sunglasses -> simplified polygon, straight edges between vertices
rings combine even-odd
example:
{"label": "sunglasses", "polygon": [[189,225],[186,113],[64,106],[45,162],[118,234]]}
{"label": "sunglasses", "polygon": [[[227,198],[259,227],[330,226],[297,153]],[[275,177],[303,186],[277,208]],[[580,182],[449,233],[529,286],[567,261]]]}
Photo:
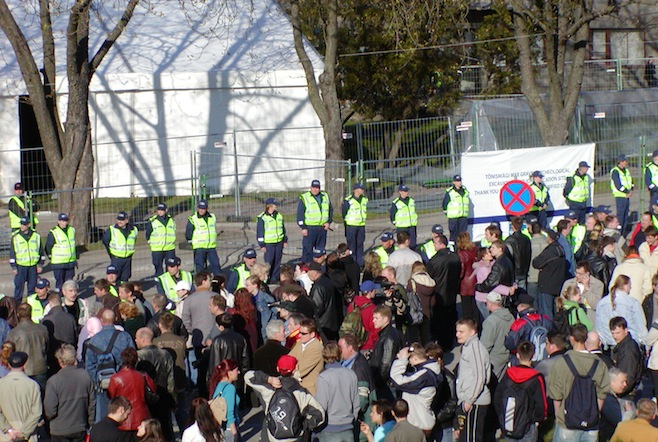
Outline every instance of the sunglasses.
{"label": "sunglasses", "polygon": [[300,332],[300,335],[309,335],[312,333],[308,332]]}

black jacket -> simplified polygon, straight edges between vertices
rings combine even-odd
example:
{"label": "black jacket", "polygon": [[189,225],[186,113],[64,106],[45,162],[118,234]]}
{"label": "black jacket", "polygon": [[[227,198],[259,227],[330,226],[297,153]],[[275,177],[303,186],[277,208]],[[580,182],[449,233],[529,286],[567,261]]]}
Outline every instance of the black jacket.
{"label": "black jacket", "polygon": [[506,254],[502,254],[501,256],[496,258],[491,270],[491,271],[487,277],[482,283],[475,285],[475,291],[487,293],[492,291],[497,286],[501,284],[510,287],[515,283],[515,274],[514,265],[510,259]]}
{"label": "black jacket", "polygon": [[[189,334],[182,321],[178,316],[174,315],[174,319],[172,329],[171,331],[175,334],[187,340]],[[158,322],[160,317],[167,311],[164,310],[160,310],[147,322],[147,327],[152,330],[154,334],[154,338],[160,336],[161,332],[158,326]]]}
{"label": "black jacket", "polygon": [[545,248],[532,262],[533,267],[540,270],[538,280],[539,290],[543,293],[550,294],[554,296],[558,296],[566,277],[566,265],[565,252],[558,242],[554,241]]}
{"label": "black jacket", "polygon": [[253,367],[255,370],[259,370],[271,376],[278,377],[277,364],[279,358],[284,355],[288,354],[290,350],[281,344],[279,341],[268,339],[265,344],[260,347],[254,352],[253,359]]}
{"label": "black jacket", "polygon": [[347,279],[349,287],[358,292],[359,288],[360,272],[360,268],[358,264],[354,260],[352,256],[347,256],[339,260],[343,265]]}
{"label": "black jacket", "polygon": [[441,371],[444,379],[437,391],[435,399],[433,404],[437,422],[439,423],[442,429],[452,427],[458,400],[456,390],[456,377],[451,371],[444,367]]}
{"label": "black jacket", "polygon": [[390,370],[392,363],[403,344],[402,339],[399,333],[391,323],[379,331],[378,340],[371,354],[369,361],[372,370],[374,385],[378,388],[385,386],[390,378]]}
{"label": "black jacket", "polygon": [[315,305],[311,299],[306,295],[302,293],[293,303],[295,306],[296,312],[301,314],[308,318],[313,319],[315,318]]}
{"label": "black jacket", "polygon": [[209,360],[207,378],[209,380],[213,370],[223,359],[231,359],[236,362],[242,373],[245,373],[250,367],[250,360],[247,343],[244,337],[231,329],[225,329],[217,336],[213,340],[209,349]]}
{"label": "black jacket", "polygon": [[516,231],[505,240],[505,243],[511,255],[514,265],[514,270],[516,277],[524,278],[527,277],[528,271],[530,267],[531,254],[532,252],[530,239],[519,231]]}
{"label": "black jacket", "polygon": [[611,354],[611,358],[615,367],[627,374],[627,387],[622,394],[622,396],[628,394],[634,390],[635,386],[641,379],[643,363],[643,358],[641,350],[636,342],[629,333],[623,340],[613,347]]}
{"label": "black jacket", "polygon": [[642,307],[644,312],[648,329],[652,328],[654,310],[655,306],[655,301],[654,303],[655,296],[652,294],[646,296],[642,303]]}
{"label": "black jacket", "polygon": [[333,332],[338,332],[341,322],[337,314],[338,308],[342,309],[342,301],[340,304],[336,302],[336,296],[333,282],[326,274],[322,274],[314,283],[310,292],[310,297],[315,305],[315,316],[318,322],[320,328],[327,329]]}
{"label": "black jacket", "polygon": [[460,286],[461,262],[458,255],[449,251],[448,249],[441,249],[430,260],[427,264],[427,269],[428,273],[435,281],[434,293],[436,294],[437,307],[446,306],[452,306],[456,304],[456,296],[459,292]]}

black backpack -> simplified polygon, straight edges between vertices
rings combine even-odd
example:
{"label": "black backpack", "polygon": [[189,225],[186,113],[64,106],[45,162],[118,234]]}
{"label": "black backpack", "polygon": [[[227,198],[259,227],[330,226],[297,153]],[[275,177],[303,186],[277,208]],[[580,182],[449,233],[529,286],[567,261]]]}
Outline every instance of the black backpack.
{"label": "black backpack", "polygon": [[504,377],[496,392],[494,405],[497,413],[500,426],[504,436],[513,439],[521,439],[527,432],[530,426],[534,424],[533,417],[535,412],[531,408],[532,401],[527,388],[525,384],[537,378],[539,373],[526,381],[520,384],[513,381],[507,376]]}
{"label": "black backpack", "polygon": [[285,439],[296,438],[302,435],[303,431],[303,424],[304,420],[298,403],[292,391],[285,388],[280,388],[275,390],[273,395],[269,402],[267,417],[266,417],[268,432],[276,439]]}
{"label": "black backpack", "polygon": [[570,330],[569,332],[570,322],[569,323],[570,316],[570,312],[572,311],[563,309],[555,313],[553,320],[556,329],[561,335],[565,336],[569,336]]}
{"label": "black backpack", "polygon": [[593,378],[598,366],[599,361],[595,360],[589,372],[584,376],[579,374],[570,357],[565,354],[564,360],[574,377],[570,392],[565,400],[564,409],[565,426],[569,429],[580,430],[592,430],[598,428],[599,420],[599,415],[598,400],[596,392],[596,387]]}

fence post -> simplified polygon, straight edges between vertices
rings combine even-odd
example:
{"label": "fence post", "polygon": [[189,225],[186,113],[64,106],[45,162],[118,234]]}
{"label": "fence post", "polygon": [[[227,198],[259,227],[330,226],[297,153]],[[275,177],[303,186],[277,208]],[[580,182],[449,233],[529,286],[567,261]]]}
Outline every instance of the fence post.
{"label": "fence post", "polygon": [[474,110],[473,115],[473,125],[472,129],[473,133],[473,147],[475,148],[475,152],[480,152],[479,145],[479,110],[479,106],[476,101],[473,105]]}
{"label": "fence post", "polygon": [[641,174],[637,184],[637,189],[643,189],[639,192],[640,194],[640,207],[637,213],[641,216],[644,210],[645,204],[645,198],[644,183],[642,183],[644,177],[646,157],[646,136],[642,134],[639,138],[640,146],[640,166]]}
{"label": "fence post", "polygon": [[238,170],[237,143],[236,136],[236,132],[234,128],[233,133],[233,145],[234,167],[234,183],[235,191],[234,189],[235,197],[235,211],[236,217],[242,216],[241,215],[240,192]]}
{"label": "fence post", "polygon": [[357,123],[356,127],[357,143],[357,152],[358,160],[364,160],[363,154],[362,135],[362,125],[361,123]]}
{"label": "fence post", "polygon": [[195,188],[197,176],[196,167],[196,158],[195,151],[191,150],[190,153],[190,157],[191,175],[190,173],[191,181],[191,207],[195,207],[195,199],[196,193]]}
{"label": "fence post", "polygon": [[617,90],[619,91],[623,90],[623,81],[622,68],[621,59],[616,59],[616,68]]}
{"label": "fence post", "polygon": [[200,195],[201,199],[207,199],[206,188],[206,176],[204,173],[200,178]]}
{"label": "fence post", "polygon": [[450,150],[451,166],[454,171],[456,167],[455,160],[455,138],[454,129],[451,116],[448,117],[448,122],[449,140]]}

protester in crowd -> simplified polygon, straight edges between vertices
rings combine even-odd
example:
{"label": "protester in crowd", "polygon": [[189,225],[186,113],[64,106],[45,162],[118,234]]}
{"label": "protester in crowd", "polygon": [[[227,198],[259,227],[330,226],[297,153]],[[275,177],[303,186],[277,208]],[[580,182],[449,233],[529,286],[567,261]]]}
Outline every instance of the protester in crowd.
{"label": "protester in crowd", "polygon": [[630,420],[634,418],[636,413],[636,409],[633,397],[625,394],[628,384],[628,380],[626,374],[620,368],[612,367],[608,372],[610,383],[610,391],[606,396],[601,409],[601,417],[599,433],[599,440],[608,441],[611,437],[620,422]]}
{"label": "protester in crowd", "polygon": [[[236,442],[240,440],[240,434],[238,430],[240,423],[239,409],[240,407],[240,397],[237,393],[235,383],[238,379],[240,374],[240,368],[237,362],[230,359],[223,359],[217,366],[217,377],[219,381],[216,385],[213,390],[212,399],[223,397],[227,404],[226,421],[222,423],[223,434],[225,442]],[[213,388],[211,384],[209,388]]]}
{"label": "protester in crowd", "polygon": [[[548,245],[546,237],[542,232],[542,225],[537,222],[534,218],[534,222],[530,224],[531,238],[530,237],[531,247],[530,263],[532,263],[537,256],[539,256]],[[527,286],[526,290],[530,296],[537,300],[539,292],[539,285],[538,281],[539,275],[539,270],[530,264],[528,271]],[[536,302],[534,307],[537,307]]]}
{"label": "protester in crowd", "polygon": [[16,351],[15,344],[10,341],[4,341],[0,349],[0,378],[4,377],[10,372],[11,368],[8,361],[11,354]]}
{"label": "protester in crowd", "polygon": [[[536,363],[535,368],[543,375],[546,380],[548,380],[550,376],[550,370],[553,365],[567,350],[567,342],[568,334],[565,335],[556,330],[550,330],[546,335],[546,352],[547,356]],[[589,332],[593,334],[597,332]]]}
{"label": "protester in crowd", "polygon": [[532,306],[533,298],[524,292],[518,297],[516,308],[519,317],[513,322],[505,339],[505,346],[511,353],[510,358],[510,362],[513,366],[517,364],[516,354],[515,356],[516,349],[521,342],[531,340],[531,335],[534,328],[540,326],[549,331],[554,329],[554,323],[548,316],[536,311]]}
{"label": "protester in crowd", "polygon": [[301,386],[307,389],[311,394],[315,395],[317,387],[317,379],[324,366],[322,354],[323,346],[317,332],[315,321],[307,318],[301,321],[300,334],[300,339],[290,351],[289,356],[294,357],[298,364],[295,373],[295,377],[299,379]]}
{"label": "protester in crowd", "polygon": [[360,407],[360,411],[359,418],[368,419],[367,410],[375,391],[372,375],[368,361],[359,349],[357,338],[351,334],[345,334],[338,340],[338,345],[341,351],[341,365],[346,368],[353,370],[357,377],[357,382]]}
{"label": "protester in crowd", "polygon": [[271,376],[277,376],[276,363],[281,356],[288,354],[290,350],[283,345],[286,341],[284,325],[283,321],[274,319],[266,325],[267,341],[253,353],[253,368],[262,371]]}
{"label": "protester in crowd", "polygon": [[[251,353],[245,340],[244,337],[232,330],[232,316],[226,313],[216,318],[217,326],[220,331],[219,335],[213,339],[212,343],[208,351],[208,362],[210,370],[208,377],[209,385],[209,392],[215,391],[211,387],[218,381],[217,377],[213,379],[212,375],[215,374],[215,370],[223,360],[228,359],[235,361],[244,373],[251,365]],[[241,379],[239,379],[236,386],[241,393],[243,390],[243,384]]]}
{"label": "protester in crowd", "polygon": [[595,328],[602,342],[606,347],[611,348],[616,344],[611,333],[609,328],[610,320],[616,316],[620,316],[626,319],[632,338],[639,343],[644,343],[647,333],[646,320],[640,303],[634,298],[629,295],[631,288],[630,278],[625,275],[619,275],[610,290],[610,295],[602,299],[599,303],[597,308]]}
{"label": "protester in crowd", "polygon": [[324,272],[321,265],[315,262],[309,263],[309,269],[308,273],[313,283],[309,296],[315,305],[315,311],[314,316],[317,320],[318,326],[323,335],[326,339],[338,339],[338,332],[342,319],[342,301],[336,295],[333,283],[329,277]]}
{"label": "protester in crowd", "polygon": [[460,288],[459,292],[462,303],[462,317],[469,317],[474,319],[481,324],[479,313],[475,301],[475,287],[476,281],[473,274],[474,270],[473,266],[477,257],[477,249],[468,232],[462,232],[457,235],[456,248],[461,264],[460,283]]}
{"label": "protester in crowd", "polygon": [[184,431],[182,437],[182,442],[222,442],[223,440],[221,428],[219,424],[215,419],[213,415],[207,400],[201,397],[198,397],[192,400],[190,411],[191,424]]}
{"label": "protester in crowd", "polygon": [[632,394],[641,380],[644,363],[643,355],[637,343],[631,336],[628,329],[627,322],[623,317],[618,316],[611,319],[609,323],[609,327],[613,338],[616,344],[612,349],[610,355],[615,367],[625,373],[627,380],[627,387],[621,392],[623,395]]}
{"label": "protester in crowd", "polygon": [[102,419],[92,426],[89,436],[89,442],[134,442],[135,433],[128,431],[121,430],[121,427],[129,417],[132,411],[130,401],[124,397],[119,396],[112,399],[108,405],[108,414]]}
{"label": "protester in crowd", "polygon": [[[344,243],[342,243],[337,246],[336,251],[341,265],[342,265],[346,275],[349,287],[353,290],[358,290],[361,273],[360,265],[363,265],[363,252],[362,250],[359,256],[358,252],[353,258],[353,251]],[[361,249],[363,249],[363,245],[361,243]]]}
{"label": "protester in crowd", "polygon": [[408,309],[406,289],[397,279],[397,274],[394,268],[390,266],[386,266],[382,271],[381,276],[375,282],[389,287],[383,289],[384,300],[383,305],[390,307],[393,313],[393,323],[396,329],[404,336],[407,327],[408,319]]}
{"label": "protester in crowd", "polygon": [[[275,309],[269,305],[274,302],[274,298],[269,294],[260,289],[262,280],[256,275],[251,275],[246,280],[245,287],[252,297],[252,302],[256,307],[258,318],[258,323],[260,326],[259,333],[260,333],[258,342],[264,342],[267,338],[265,328],[267,324],[276,314]],[[259,347],[257,346],[252,347],[252,351]]]}
{"label": "protester in crowd", "polygon": [[458,401],[456,389],[456,376],[444,365],[444,354],[443,350],[438,344],[431,342],[426,345],[425,348],[428,358],[435,360],[439,365],[441,375],[443,378],[436,395],[432,408],[436,415],[436,422],[430,440],[442,441],[444,442],[453,440],[453,423]]}
{"label": "protester in crowd", "polygon": [[360,423],[360,431],[365,435],[368,442],[383,442],[388,434],[392,430],[396,423],[393,414],[391,404],[385,400],[374,400],[371,405],[370,419],[375,426],[374,433],[365,421]]}
{"label": "protester in crowd", "polygon": [[567,267],[564,250],[558,242],[558,234],[549,228],[546,232],[547,246],[532,262],[532,266],[539,270],[538,281],[538,295],[533,301],[536,306],[539,313],[552,319],[555,311],[555,297],[559,296],[561,287],[566,275]]}
{"label": "protester in crowd", "polygon": [[[366,335],[364,340],[360,342],[362,351],[367,352],[372,351],[378,338],[378,335],[372,320],[375,307],[375,298],[377,293],[381,288],[381,286],[371,281],[364,281],[359,288],[359,295],[355,296],[353,300],[349,305],[347,309],[348,314],[352,312],[355,308],[359,309],[360,320]],[[343,334],[344,327],[348,326],[350,321],[345,320],[342,325],[340,334]],[[353,331],[348,329],[348,332]]]}
{"label": "protester in crowd", "polygon": [[36,430],[42,413],[42,406],[40,390],[38,383],[26,376],[25,367],[29,357],[27,353],[20,351],[15,351],[9,356],[8,361],[10,368],[10,372],[0,380],[0,395],[3,399],[0,403],[0,423],[2,423],[2,431],[9,441],[20,440],[32,442],[37,442]]}
{"label": "protester in crowd", "polygon": [[532,247],[530,239],[523,233],[523,218],[518,216],[512,218],[510,223],[513,233],[506,238],[504,242],[511,257],[514,267],[515,281],[519,287],[526,289],[527,285],[527,278],[531,261]]}
{"label": "protester in crowd", "polygon": [[556,327],[567,336],[568,332],[568,326],[579,323],[585,325],[589,331],[593,331],[593,324],[581,303],[583,299],[578,285],[571,285],[564,290],[561,295],[556,298],[556,314],[554,318]]}
{"label": "protester in crowd", "polygon": [[25,374],[36,381],[42,389],[45,389],[47,368],[47,355],[49,339],[48,329],[43,325],[36,324],[31,320],[32,310],[28,304],[20,304],[17,310],[18,325],[8,332],[6,339],[11,341],[15,344],[17,352],[23,352],[30,356],[26,363],[24,370]]}
{"label": "protester in crowd", "polygon": [[448,248],[448,240],[444,235],[440,234],[433,238],[436,253],[427,264],[428,274],[435,280],[435,302],[430,329],[431,335],[437,338],[444,348],[452,348],[454,341],[452,328],[457,318],[456,301],[460,286],[461,263],[457,254],[451,252]]}
{"label": "protester in crowd", "polygon": [[370,356],[369,363],[372,370],[374,382],[378,398],[392,400],[393,396],[389,386],[390,370],[394,357],[402,347],[402,340],[400,335],[396,329],[391,325],[392,317],[392,313],[390,307],[383,305],[378,305],[373,312],[373,323],[378,332],[378,340]]}
{"label": "protester in crowd", "polygon": [[595,246],[595,253],[587,258],[590,263],[591,271],[594,276],[603,282],[605,287],[608,288],[614,280],[612,275],[618,263],[614,255],[615,247],[615,240],[610,237],[603,237],[592,244]]}
{"label": "protester in crowd", "polygon": [[624,422],[620,422],[611,438],[611,441],[618,442],[630,441],[643,442],[648,442],[658,440],[658,428],[653,427],[650,423],[656,419],[656,404],[651,399],[643,398],[637,402],[637,418]]}
{"label": "protester in crowd", "polygon": [[[576,265],[576,270],[575,277],[568,279],[563,283],[561,291],[562,293],[571,286],[577,286],[581,294],[581,302],[585,305],[587,315],[592,323],[595,321],[595,313],[597,306],[603,295],[604,291],[604,285],[600,280],[591,275],[590,264],[586,261],[579,261]],[[607,292],[607,287],[605,290]]]}
{"label": "protester in crowd", "polygon": [[640,245],[638,249],[640,257],[649,268],[652,275],[658,271],[658,251],[656,250],[658,247],[658,228],[652,225],[648,227],[644,230],[645,242]]}
{"label": "protester in crowd", "polygon": [[493,373],[499,380],[509,362],[510,356],[510,350],[505,347],[505,339],[509,331],[511,326],[514,322],[514,318],[509,309],[502,306],[502,298],[500,294],[496,292],[490,292],[487,296],[486,305],[491,314],[485,319],[482,325],[482,332],[480,340],[490,355]]}
{"label": "protester in crowd", "polygon": [[407,419],[409,412],[409,406],[406,400],[402,399],[399,399],[394,402],[393,409],[393,413],[396,423],[386,436],[385,440],[388,442],[423,442],[426,440],[424,432],[410,423]]}
{"label": "protester in crowd", "polygon": [[387,265],[395,268],[398,281],[404,286],[406,286],[411,274],[411,268],[414,263],[422,260],[421,256],[410,248],[410,235],[405,231],[399,231],[397,234],[398,249],[393,252],[389,257]]}
{"label": "protester in crowd", "polygon": [[649,212],[645,212],[641,215],[639,223],[637,223],[632,231],[627,238],[628,238],[628,246],[634,246],[639,248],[641,244],[645,242],[644,230],[653,224],[652,218],[652,214]]}
{"label": "protester in crowd", "polygon": [[133,303],[129,302],[120,302],[118,305],[118,309],[123,327],[126,332],[134,339],[136,331],[144,325],[144,320],[143,316],[139,314],[138,308]]}
{"label": "protester in crowd", "polygon": [[366,254],[364,260],[364,270],[362,278],[363,281],[373,280],[379,276],[380,276],[383,267],[381,263],[379,255],[375,251],[371,251]]}
{"label": "protester in crowd", "polygon": [[160,423],[157,419],[144,419],[140,424],[137,430],[136,437],[137,435],[137,442],[166,442]]}
{"label": "protester in crowd", "polygon": [[246,288],[236,290],[235,297],[235,306],[231,314],[233,327],[234,331],[243,336],[247,342],[251,353],[258,347],[259,338],[258,321],[258,316],[256,308],[252,300],[253,298]]}
{"label": "protester in crowd", "polygon": [[651,277],[655,274],[638,254],[637,249],[633,246],[628,246],[626,256],[624,261],[615,267],[611,277],[609,288],[619,275],[625,275],[629,277],[631,282],[631,288],[629,295],[636,299],[638,302],[642,303],[647,295],[652,292]]}

